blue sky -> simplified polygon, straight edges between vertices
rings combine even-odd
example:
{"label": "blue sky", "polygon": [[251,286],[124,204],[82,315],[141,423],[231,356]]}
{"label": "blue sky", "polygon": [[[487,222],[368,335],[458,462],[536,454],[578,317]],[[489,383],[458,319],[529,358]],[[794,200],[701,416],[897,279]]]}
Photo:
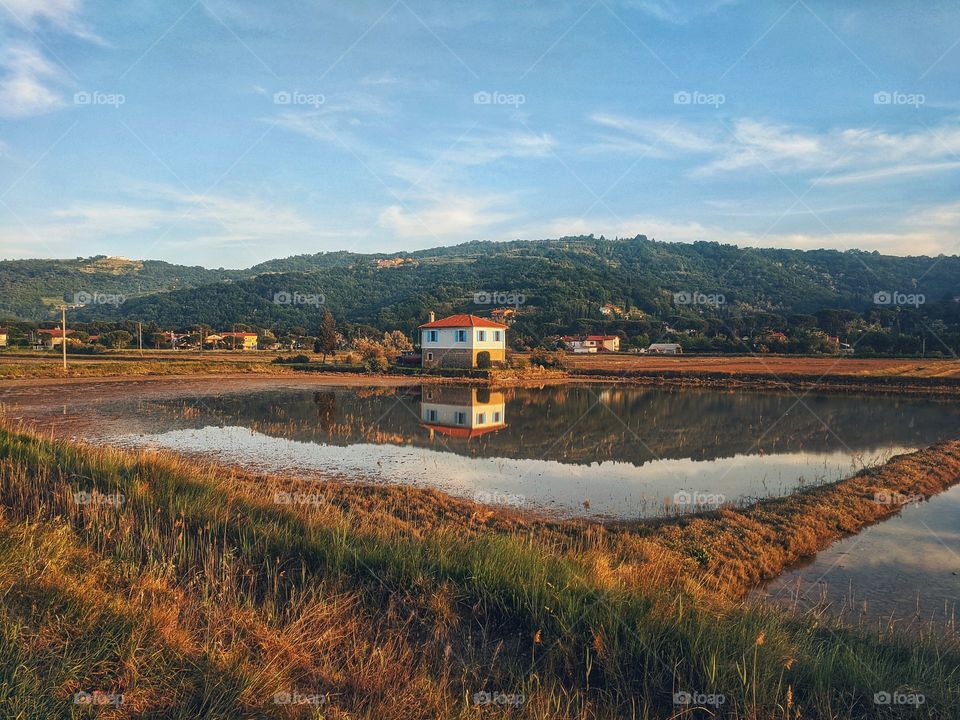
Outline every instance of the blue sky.
{"label": "blue sky", "polygon": [[90,0],[0,0],[0,257],[70,257],[103,254],[239,268],[273,257],[330,250],[395,251],[476,240],[531,239],[583,233],[630,236],[641,233],[667,241],[713,240],[747,246],[861,248],[896,254],[957,254],[960,244],[960,6],[955,2],[687,2],[664,0],[457,2],[446,0],[309,1],[195,0],[100,2]]}

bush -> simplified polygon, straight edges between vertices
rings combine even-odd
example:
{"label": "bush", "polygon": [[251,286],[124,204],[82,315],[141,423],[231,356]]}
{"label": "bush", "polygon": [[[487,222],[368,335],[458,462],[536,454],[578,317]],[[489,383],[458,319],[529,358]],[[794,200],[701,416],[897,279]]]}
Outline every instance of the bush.
{"label": "bush", "polygon": [[476,361],[476,367],[479,369],[489,369],[492,365],[490,353],[487,351],[482,351],[477,354]]}
{"label": "bush", "polygon": [[531,365],[545,368],[556,369],[565,369],[565,364],[562,357],[559,353],[550,353],[543,349],[537,349],[532,354],[530,360]]}
{"label": "bush", "polygon": [[310,363],[310,358],[306,355],[300,355],[285,357],[277,357],[271,362],[274,364],[293,364]]}
{"label": "bush", "polygon": [[386,372],[389,368],[389,363],[385,354],[370,354],[364,361],[364,367],[370,372]]}

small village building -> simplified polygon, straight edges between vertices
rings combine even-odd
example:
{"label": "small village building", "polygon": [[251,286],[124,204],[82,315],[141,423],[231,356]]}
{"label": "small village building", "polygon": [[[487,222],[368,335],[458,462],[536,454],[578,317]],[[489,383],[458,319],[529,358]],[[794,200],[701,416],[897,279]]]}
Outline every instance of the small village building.
{"label": "small village building", "polygon": [[0,347],[6,347],[8,344],[8,331],[4,329],[0,328]]}
{"label": "small village building", "polygon": [[[40,337],[40,345],[48,349],[58,347],[63,343],[63,331],[60,327],[53,329],[41,329],[36,332]],[[66,330],[67,342],[71,341],[70,335],[74,334],[74,330]]]}
{"label": "small village building", "polygon": [[457,314],[435,321],[432,311],[429,322],[420,326],[421,342],[421,365],[425,368],[443,367],[462,368],[476,368],[478,356],[484,354],[493,363],[504,362],[506,357],[506,339],[507,325],[469,314]]}
{"label": "small village building", "polygon": [[258,346],[258,337],[257,333],[241,332],[226,332],[220,334],[221,339],[226,347],[247,350],[256,350]]}
{"label": "small village building", "polygon": [[681,345],[677,343],[653,343],[648,348],[648,353],[666,355],[677,355],[682,354],[683,351]]}
{"label": "small village building", "polygon": [[564,336],[562,339],[567,349],[576,354],[586,353],[609,352],[619,352],[620,348],[620,337],[615,335],[590,335],[581,337],[573,336]]}

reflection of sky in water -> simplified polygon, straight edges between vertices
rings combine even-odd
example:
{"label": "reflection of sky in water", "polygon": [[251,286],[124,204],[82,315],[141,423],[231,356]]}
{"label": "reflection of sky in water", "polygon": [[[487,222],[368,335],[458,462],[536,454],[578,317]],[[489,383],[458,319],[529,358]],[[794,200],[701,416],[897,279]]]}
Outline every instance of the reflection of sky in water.
{"label": "reflection of sky in water", "polygon": [[330,445],[272,437],[243,427],[211,427],[126,437],[123,442],[212,454],[222,460],[271,471],[308,471],[387,482],[403,482],[435,486],[467,497],[480,490],[525,496],[528,506],[549,508],[565,514],[584,513],[583,502],[589,500],[591,514],[628,518],[662,513],[665,500],[682,489],[692,493],[723,494],[728,501],[790,493],[800,485],[837,480],[855,471],[847,452],[795,452],[761,455],[741,455],[709,461],[682,459],[657,460],[638,466],[624,462],[607,462],[576,465],[557,461],[468,456],[409,445],[376,444]]}
{"label": "reflection of sky in water", "polygon": [[960,485],[926,502],[907,506],[899,515],[839,542],[817,555],[814,560],[783,575],[765,588],[765,593],[783,602],[793,603],[795,596],[800,592],[799,607],[815,605],[823,595],[836,611],[847,609],[855,618],[864,608],[869,617],[882,618],[893,616],[902,620],[912,619],[919,609],[920,618],[948,619],[960,608]]}

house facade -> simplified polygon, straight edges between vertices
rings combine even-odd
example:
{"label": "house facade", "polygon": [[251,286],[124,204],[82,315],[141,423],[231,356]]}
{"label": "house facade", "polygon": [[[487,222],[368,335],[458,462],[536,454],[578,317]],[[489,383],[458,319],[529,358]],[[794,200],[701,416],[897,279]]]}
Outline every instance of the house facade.
{"label": "house facade", "polygon": [[425,368],[441,367],[470,368],[477,368],[477,357],[486,352],[491,362],[504,362],[505,358],[507,325],[469,314],[459,314],[436,320],[431,312],[429,322],[420,326],[421,354],[421,365]]}
{"label": "house facade", "polygon": [[8,345],[8,332],[4,329],[0,329],[0,347],[4,347]]}
{"label": "house facade", "polygon": [[257,333],[240,332],[226,332],[220,334],[220,339],[225,347],[246,350],[256,350],[258,346],[258,337]]}
{"label": "house facade", "polygon": [[562,339],[567,349],[575,353],[619,352],[620,348],[620,340],[619,336],[613,335],[589,335],[584,337],[564,336]]}
{"label": "house facade", "polygon": [[671,355],[677,355],[682,354],[683,351],[681,345],[674,343],[652,343],[647,349],[648,353],[654,354]]}
{"label": "house facade", "polygon": [[[48,349],[58,347],[63,344],[63,330],[59,328],[53,329],[41,329],[36,332],[40,339],[40,344]],[[68,329],[66,332],[68,343],[74,341],[69,336],[75,332]]]}

